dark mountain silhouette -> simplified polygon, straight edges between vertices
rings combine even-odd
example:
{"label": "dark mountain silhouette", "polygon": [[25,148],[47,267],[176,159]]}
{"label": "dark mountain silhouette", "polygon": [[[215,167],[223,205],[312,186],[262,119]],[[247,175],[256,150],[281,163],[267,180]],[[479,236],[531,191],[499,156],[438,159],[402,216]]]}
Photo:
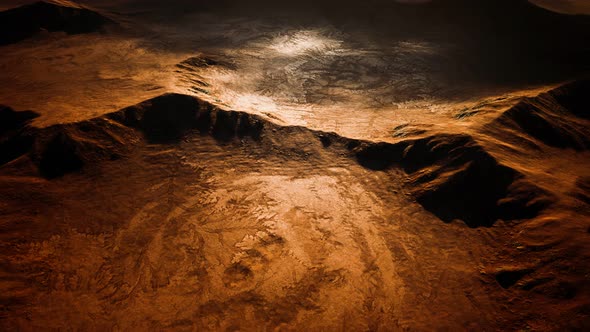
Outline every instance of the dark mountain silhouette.
{"label": "dark mountain silhouette", "polygon": [[112,23],[112,21],[104,16],[94,11],[82,7],[70,6],[44,1],[34,3],[5,11],[0,12],[0,45],[11,44],[26,39],[43,30],[52,31],[61,31],[71,34],[77,34],[94,32],[99,30],[103,26],[108,23]]}

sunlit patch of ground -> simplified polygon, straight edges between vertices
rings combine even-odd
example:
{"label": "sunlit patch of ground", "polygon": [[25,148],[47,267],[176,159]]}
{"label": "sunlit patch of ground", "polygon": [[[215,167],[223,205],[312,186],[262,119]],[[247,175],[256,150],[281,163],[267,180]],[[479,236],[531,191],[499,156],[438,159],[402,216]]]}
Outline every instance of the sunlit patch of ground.
{"label": "sunlit patch of ground", "polygon": [[[512,104],[522,95],[530,95],[536,92],[516,92],[506,95],[512,87],[486,87],[450,79],[444,71],[456,65],[450,53],[452,46],[417,40],[399,40],[386,44],[368,39],[361,33],[357,35],[342,31],[329,24],[309,24],[305,26],[293,24],[286,18],[265,19],[223,18],[208,14],[191,14],[176,20],[152,21],[140,15],[131,19],[139,28],[127,33],[110,31],[106,34],[67,36],[58,33],[41,35],[31,40],[4,47],[0,75],[0,81],[9,82],[0,92],[1,101],[18,109],[30,109],[43,114],[35,123],[40,126],[86,119],[110,112],[166,92],[193,94],[222,106],[263,115],[279,123],[306,126],[327,131],[334,131],[346,136],[379,139],[411,135],[409,127],[416,127],[414,131],[424,133],[436,127],[455,126],[464,127],[496,109]],[[197,62],[178,66],[188,59],[212,59],[202,66]],[[470,110],[491,102],[495,105],[484,110]],[[407,128],[399,133],[400,126]]]}

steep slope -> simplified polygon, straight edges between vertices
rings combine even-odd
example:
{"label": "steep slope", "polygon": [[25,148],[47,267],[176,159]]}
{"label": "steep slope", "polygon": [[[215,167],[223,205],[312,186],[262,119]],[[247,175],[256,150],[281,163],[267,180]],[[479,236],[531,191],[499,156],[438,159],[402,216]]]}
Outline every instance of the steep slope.
{"label": "steep slope", "polygon": [[490,131],[497,135],[521,142],[520,144],[531,144],[538,148],[539,144],[543,144],[559,148],[569,148],[580,151],[590,149],[590,98],[587,93],[590,89],[590,80],[581,80],[567,84],[536,97],[527,99],[507,110],[493,122],[486,126]]}
{"label": "steep slope", "polygon": [[550,195],[534,185],[523,180],[522,174],[500,163],[467,135],[439,135],[413,141],[406,141],[396,144],[372,144],[359,150],[356,155],[361,164],[372,169],[383,169],[395,166],[401,167],[409,174],[408,185],[412,193],[420,204],[446,222],[459,219],[472,227],[489,226],[499,219],[508,220],[532,218],[553,201]]}

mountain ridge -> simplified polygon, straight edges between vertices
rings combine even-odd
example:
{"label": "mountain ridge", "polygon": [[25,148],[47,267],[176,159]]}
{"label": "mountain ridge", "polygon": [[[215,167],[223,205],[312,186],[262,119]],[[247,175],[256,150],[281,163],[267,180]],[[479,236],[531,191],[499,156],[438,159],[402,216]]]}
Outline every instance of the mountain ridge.
{"label": "mountain ridge", "polygon": [[[282,126],[250,113],[222,109],[196,97],[180,94],[166,94],[100,117],[80,122],[38,129],[30,127],[29,122],[21,123],[16,129],[29,145],[27,150],[20,145],[12,150],[29,153],[42,176],[51,179],[81,170],[87,165],[122,158],[139,142],[158,145],[175,144],[188,135],[201,135],[212,136],[221,144],[231,144],[235,141],[251,140],[254,144],[282,149],[282,141],[296,132],[305,132],[312,135],[326,149],[337,149],[355,159],[363,167],[377,171],[402,168],[408,175],[407,187],[421,205],[447,223],[459,218],[471,227],[490,226],[498,219],[509,220],[533,217],[552,203],[552,195],[524,180],[523,175],[498,161],[481,147],[471,136],[458,134],[439,134],[423,138],[402,140],[396,143],[378,142],[346,138],[333,133],[313,130],[298,126]],[[568,91],[584,92],[584,83],[572,83],[546,93],[564,97]],[[505,123],[504,119],[523,106],[517,105],[503,113],[497,120],[501,128]],[[583,86],[577,89],[571,87],[577,85]]]}

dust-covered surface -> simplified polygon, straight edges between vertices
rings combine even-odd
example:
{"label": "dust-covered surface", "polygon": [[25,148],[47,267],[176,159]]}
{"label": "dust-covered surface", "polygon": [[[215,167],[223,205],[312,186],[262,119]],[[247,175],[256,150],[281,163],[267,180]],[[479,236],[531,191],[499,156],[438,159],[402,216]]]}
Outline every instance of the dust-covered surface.
{"label": "dust-covered surface", "polygon": [[[138,1],[51,2],[44,23],[29,25],[30,31],[1,47],[0,113],[0,329],[5,330],[485,330],[586,330],[590,328],[590,240],[590,85],[587,79],[587,17],[550,13],[523,1],[483,1],[477,6],[454,0],[356,7],[345,4],[337,11],[330,0],[287,6],[259,0],[246,5],[228,1],[218,3]],[[101,18],[98,25],[80,26],[79,14]],[[34,5],[18,15],[41,15]]]}

